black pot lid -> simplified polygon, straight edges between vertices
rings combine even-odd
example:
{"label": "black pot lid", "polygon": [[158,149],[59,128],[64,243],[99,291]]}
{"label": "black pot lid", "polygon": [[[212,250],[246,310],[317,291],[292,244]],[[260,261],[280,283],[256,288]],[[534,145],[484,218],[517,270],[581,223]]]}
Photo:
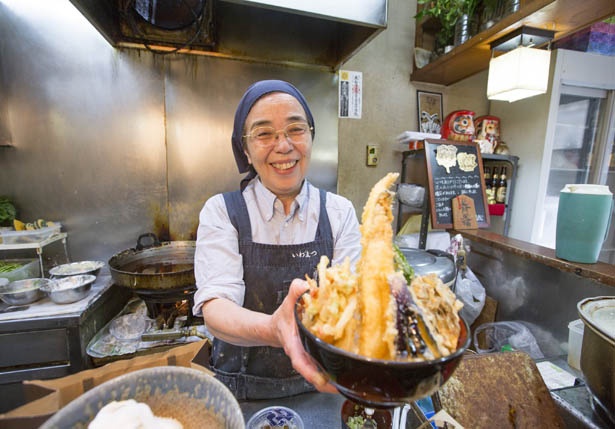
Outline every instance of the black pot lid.
{"label": "black pot lid", "polygon": [[431,273],[436,273],[445,284],[452,282],[455,278],[455,265],[451,255],[445,252],[436,250],[425,250],[410,248],[405,248],[401,247],[400,249],[406,258],[408,263],[414,270],[416,275],[425,275]]}

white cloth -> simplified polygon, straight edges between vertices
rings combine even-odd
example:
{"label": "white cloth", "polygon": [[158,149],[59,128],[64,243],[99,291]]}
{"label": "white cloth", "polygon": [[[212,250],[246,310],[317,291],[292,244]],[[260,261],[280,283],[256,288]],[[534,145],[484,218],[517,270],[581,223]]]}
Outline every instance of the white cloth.
{"label": "white cloth", "polygon": [[[207,201],[200,213],[195,256],[195,274],[197,290],[195,294],[193,311],[196,316],[201,315],[201,307],[203,303],[214,298],[225,298],[243,306],[245,286],[243,279],[243,271],[242,258],[238,250],[238,233],[231,223],[222,194],[217,194]],[[243,191],[250,217],[253,241],[258,243],[278,245],[307,243],[314,240],[319,218],[320,204],[319,190],[306,180],[299,194],[294,201],[289,216],[285,215],[282,203],[276,196],[263,186],[259,179],[255,177]],[[327,193],[326,209],[331,226],[334,243],[334,251],[332,264],[342,263],[346,257],[350,258],[353,267],[358,260],[361,252],[359,223],[352,203],[344,197],[331,193]]]}

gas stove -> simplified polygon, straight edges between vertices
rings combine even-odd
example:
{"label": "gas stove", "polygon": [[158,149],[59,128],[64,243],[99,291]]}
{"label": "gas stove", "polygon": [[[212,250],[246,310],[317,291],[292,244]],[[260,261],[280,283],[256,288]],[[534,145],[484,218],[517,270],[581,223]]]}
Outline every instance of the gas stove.
{"label": "gas stove", "polygon": [[176,291],[174,295],[165,290],[164,294],[149,293],[145,294],[139,293],[127,303],[123,310],[95,335],[87,346],[87,353],[92,359],[95,365],[101,365],[118,359],[131,358],[137,355],[151,353],[153,349],[160,349],[197,341],[201,341],[211,337],[205,326],[202,318],[192,316],[192,309],[194,290]]}

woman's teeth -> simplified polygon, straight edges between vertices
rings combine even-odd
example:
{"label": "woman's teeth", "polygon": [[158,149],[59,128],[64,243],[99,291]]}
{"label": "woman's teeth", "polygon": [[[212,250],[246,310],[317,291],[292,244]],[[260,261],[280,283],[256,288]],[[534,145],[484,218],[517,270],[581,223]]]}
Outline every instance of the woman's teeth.
{"label": "woman's teeth", "polygon": [[277,169],[284,170],[289,169],[296,165],[297,161],[291,161],[293,162],[279,163],[273,163],[272,166]]}

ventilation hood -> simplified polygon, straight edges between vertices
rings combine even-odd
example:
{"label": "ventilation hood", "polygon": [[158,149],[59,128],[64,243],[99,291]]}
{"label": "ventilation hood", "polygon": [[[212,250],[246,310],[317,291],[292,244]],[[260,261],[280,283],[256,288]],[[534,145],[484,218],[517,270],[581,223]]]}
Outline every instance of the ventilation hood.
{"label": "ventilation hood", "polygon": [[274,0],[262,1],[240,0],[70,0],[76,7],[114,47],[148,49],[163,53],[173,52],[216,56],[220,57],[331,70],[336,70],[365,44],[387,26],[387,0]]}

